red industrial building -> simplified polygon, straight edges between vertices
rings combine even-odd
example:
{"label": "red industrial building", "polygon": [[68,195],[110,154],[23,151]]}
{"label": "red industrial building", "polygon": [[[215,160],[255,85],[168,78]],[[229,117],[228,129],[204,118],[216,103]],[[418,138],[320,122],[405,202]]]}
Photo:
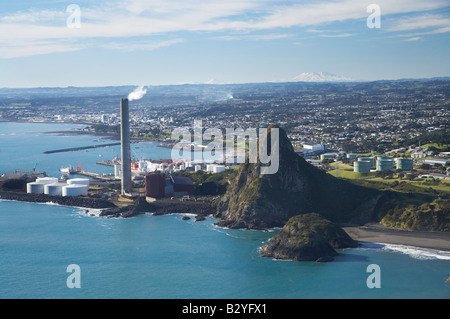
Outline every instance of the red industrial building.
{"label": "red industrial building", "polygon": [[192,194],[194,191],[194,185],[191,179],[187,177],[179,176],[171,176],[171,177],[173,184],[174,193],[177,194],[177,193],[182,194],[187,194],[185,195]]}
{"label": "red industrial building", "polygon": [[145,188],[146,196],[148,197],[157,198],[161,198],[165,197],[165,178],[158,173],[154,173],[145,176]]}
{"label": "red industrial building", "polygon": [[178,196],[189,195],[193,194],[195,186],[190,178],[186,177],[169,175],[168,177],[164,177],[162,174],[156,173],[149,174],[145,176],[145,187],[146,197],[157,198],[162,198],[166,196]]}

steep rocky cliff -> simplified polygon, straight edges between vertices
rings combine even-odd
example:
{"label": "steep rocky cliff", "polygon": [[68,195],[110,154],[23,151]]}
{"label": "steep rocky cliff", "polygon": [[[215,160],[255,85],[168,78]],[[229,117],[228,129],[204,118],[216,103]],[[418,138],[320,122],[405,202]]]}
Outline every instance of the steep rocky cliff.
{"label": "steep rocky cliff", "polygon": [[[215,216],[221,220],[217,225],[232,228],[240,228],[257,229],[273,227],[281,227],[293,216],[308,213],[315,212],[335,222],[363,222],[368,220],[373,210],[373,199],[378,193],[374,190],[357,186],[349,182],[338,179],[316,168],[307,162],[295,152],[284,130],[279,127],[279,168],[275,174],[261,174],[261,163],[242,163],[236,178],[232,181],[225,194],[218,203]],[[268,130],[267,141],[271,133],[272,125]]]}

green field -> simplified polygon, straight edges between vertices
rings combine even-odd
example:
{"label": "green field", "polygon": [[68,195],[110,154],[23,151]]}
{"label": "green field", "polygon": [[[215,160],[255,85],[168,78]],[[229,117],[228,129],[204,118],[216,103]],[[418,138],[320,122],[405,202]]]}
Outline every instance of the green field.
{"label": "green field", "polygon": [[[450,180],[446,180],[427,178],[417,178],[411,181],[405,178],[399,178],[395,173],[392,178],[388,178],[376,177],[375,173],[360,173],[342,169],[336,169],[328,172],[331,175],[338,178],[342,178],[357,181],[366,182],[367,186],[372,186],[376,188],[389,189],[390,185],[395,188],[396,191],[412,192],[417,191],[424,192],[428,192],[431,190],[441,191],[450,193]],[[399,183],[412,185],[411,189],[404,185],[398,188]]]}
{"label": "green field", "polygon": [[433,143],[429,143],[421,146],[423,148],[428,148],[433,147],[439,150],[444,150],[450,147],[450,144],[443,144]]}

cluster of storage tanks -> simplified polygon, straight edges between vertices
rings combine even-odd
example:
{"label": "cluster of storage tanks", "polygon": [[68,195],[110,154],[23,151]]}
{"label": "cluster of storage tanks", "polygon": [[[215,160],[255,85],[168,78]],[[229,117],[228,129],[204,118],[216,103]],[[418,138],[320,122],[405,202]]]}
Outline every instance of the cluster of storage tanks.
{"label": "cluster of storage tanks", "polygon": [[[138,170],[131,173],[137,174],[146,173],[152,173],[156,171],[160,172],[164,172],[167,168],[172,167],[174,172],[175,171],[193,170],[196,172],[200,171],[203,169],[202,165],[190,162],[186,162],[180,165],[176,168],[168,163],[154,163],[150,161],[142,160],[144,161],[139,161],[138,166]],[[206,164],[206,172],[219,173],[225,171],[226,169],[225,165],[213,164]],[[117,180],[121,178],[121,164],[114,164],[114,175]]]}
{"label": "cluster of storage tanks", "polygon": [[80,178],[70,179],[66,181],[66,183],[59,182],[58,178],[48,177],[38,178],[35,182],[27,183],[27,193],[34,193],[51,195],[62,196],[87,196],[90,184],[89,179]]}
{"label": "cluster of storage tanks", "polygon": [[354,172],[366,173],[370,172],[371,168],[375,165],[376,171],[380,171],[393,170],[394,168],[394,162],[396,162],[396,168],[403,170],[413,170],[413,160],[406,158],[395,158],[395,159],[391,156],[377,156],[376,159],[373,157],[358,157],[357,161],[354,162]]}

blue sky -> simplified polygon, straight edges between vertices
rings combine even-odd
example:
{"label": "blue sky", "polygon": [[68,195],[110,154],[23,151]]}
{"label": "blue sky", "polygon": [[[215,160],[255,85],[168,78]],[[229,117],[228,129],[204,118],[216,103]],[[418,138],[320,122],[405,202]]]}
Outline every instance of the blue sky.
{"label": "blue sky", "polygon": [[[304,72],[326,72],[355,80],[370,80],[450,76],[450,2],[446,0],[318,0],[296,1],[250,0],[177,0],[39,1],[18,1],[2,0],[0,4],[0,87],[147,85],[194,83],[231,83],[287,81]],[[381,10],[381,28],[367,28],[367,18],[372,14],[366,10],[370,4],[377,4]],[[74,26],[73,12],[65,12],[71,3],[79,7],[80,24]]]}

